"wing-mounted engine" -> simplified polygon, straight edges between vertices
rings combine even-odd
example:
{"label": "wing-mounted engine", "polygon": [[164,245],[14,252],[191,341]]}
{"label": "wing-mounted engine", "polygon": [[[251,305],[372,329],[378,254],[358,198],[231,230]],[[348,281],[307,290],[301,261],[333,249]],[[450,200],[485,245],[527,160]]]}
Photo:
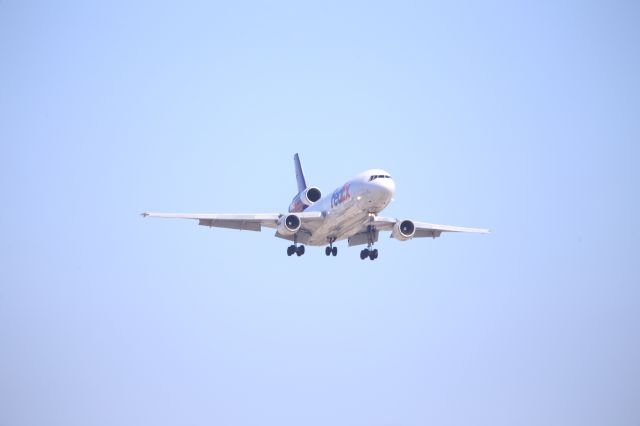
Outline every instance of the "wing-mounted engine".
{"label": "wing-mounted engine", "polygon": [[277,223],[277,233],[283,236],[289,236],[293,235],[299,231],[301,227],[301,220],[296,214],[290,214],[281,216]]}
{"label": "wing-mounted engine", "polygon": [[394,226],[391,237],[401,241],[406,241],[412,239],[415,235],[416,228],[414,223],[410,220],[404,220],[402,221],[397,221]]}
{"label": "wing-mounted engine", "polygon": [[310,187],[297,194],[294,198],[291,203],[289,207],[289,213],[302,212],[308,207],[319,201],[322,196],[321,191],[316,187]]}

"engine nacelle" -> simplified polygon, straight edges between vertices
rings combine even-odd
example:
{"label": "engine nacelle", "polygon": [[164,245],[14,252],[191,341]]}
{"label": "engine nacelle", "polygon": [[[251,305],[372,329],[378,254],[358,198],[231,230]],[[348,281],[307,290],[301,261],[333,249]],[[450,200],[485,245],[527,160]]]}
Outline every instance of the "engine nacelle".
{"label": "engine nacelle", "polygon": [[289,214],[280,218],[277,224],[277,232],[281,235],[286,236],[290,236],[295,234],[300,229],[301,225],[301,220],[297,215],[293,214]]}
{"label": "engine nacelle", "polygon": [[316,187],[310,187],[295,196],[289,207],[289,212],[301,212],[318,201],[322,195],[320,190]]}
{"label": "engine nacelle", "polygon": [[416,228],[414,223],[410,220],[405,220],[401,221],[397,221],[394,227],[392,232],[391,237],[397,239],[401,241],[406,241],[414,237]]}

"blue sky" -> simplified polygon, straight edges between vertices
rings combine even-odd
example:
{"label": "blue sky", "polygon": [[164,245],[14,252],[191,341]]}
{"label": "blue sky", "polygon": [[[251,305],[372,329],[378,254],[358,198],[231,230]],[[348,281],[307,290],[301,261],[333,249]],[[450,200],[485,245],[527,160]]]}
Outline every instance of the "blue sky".
{"label": "blue sky", "polygon": [[[136,424],[311,425],[541,425],[637,425],[640,421],[640,275],[638,271],[640,95],[639,7],[633,2],[428,2],[215,3],[3,1],[0,6],[0,190],[4,201],[0,210],[0,425],[132,425]],[[361,262],[358,249],[341,244],[338,258],[325,258],[323,250],[310,248],[303,258],[287,258],[286,243],[270,234],[206,229],[187,221],[142,220],[141,211],[282,212],[295,194],[292,153],[300,151],[308,182],[328,192],[362,170],[379,166],[391,172],[399,188],[385,215],[493,230],[489,236],[449,235],[439,239],[403,242],[382,238],[377,262]]]}

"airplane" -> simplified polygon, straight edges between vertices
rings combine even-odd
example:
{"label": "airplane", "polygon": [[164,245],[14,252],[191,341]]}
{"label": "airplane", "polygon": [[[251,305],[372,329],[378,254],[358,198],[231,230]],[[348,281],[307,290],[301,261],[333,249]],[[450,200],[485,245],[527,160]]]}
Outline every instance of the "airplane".
{"label": "airplane", "polygon": [[380,231],[391,232],[390,237],[402,241],[426,237],[437,238],[444,232],[489,233],[488,229],[472,228],[435,224],[404,219],[387,218],[378,215],[393,199],[396,187],[395,183],[389,173],[381,169],[371,169],[361,173],[328,195],[323,197],[319,188],[307,185],[298,153],[294,157],[294,161],[298,192],[291,202],[287,213],[247,214],[224,214],[142,213],[143,217],[177,218],[197,220],[199,225],[240,230],[261,231],[263,227],[276,229],[275,236],[293,242],[287,249],[287,256],[302,256],[305,252],[305,245],[316,246],[326,246],[325,251],[326,256],[337,256],[338,250],[334,243],[346,239],[349,246],[367,245],[360,253],[360,258],[374,260],[378,258],[378,250],[373,248],[379,237]]}

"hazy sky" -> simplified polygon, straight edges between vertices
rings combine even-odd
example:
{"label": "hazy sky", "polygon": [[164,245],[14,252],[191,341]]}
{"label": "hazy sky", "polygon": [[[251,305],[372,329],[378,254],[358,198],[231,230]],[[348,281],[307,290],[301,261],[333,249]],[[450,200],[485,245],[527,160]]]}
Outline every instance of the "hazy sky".
{"label": "hazy sky", "polygon": [[[173,2],[40,2],[4,0],[0,6],[0,426],[173,425],[640,425],[640,189],[640,6],[633,1],[451,2]],[[338,257],[325,258],[323,248],[309,248],[304,257],[286,257],[287,242],[262,233],[202,228],[190,221],[141,219],[140,211],[220,212],[283,212],[296,192],[292,155],[300,151],[308,181],[328,193],[362,170],[379,166],[392,173],[399,188],[386,216],[492,229],[491,235],[455,235],[402,242],[381,237],[377,262],[359,260],[359,249],[340,244]]]}

